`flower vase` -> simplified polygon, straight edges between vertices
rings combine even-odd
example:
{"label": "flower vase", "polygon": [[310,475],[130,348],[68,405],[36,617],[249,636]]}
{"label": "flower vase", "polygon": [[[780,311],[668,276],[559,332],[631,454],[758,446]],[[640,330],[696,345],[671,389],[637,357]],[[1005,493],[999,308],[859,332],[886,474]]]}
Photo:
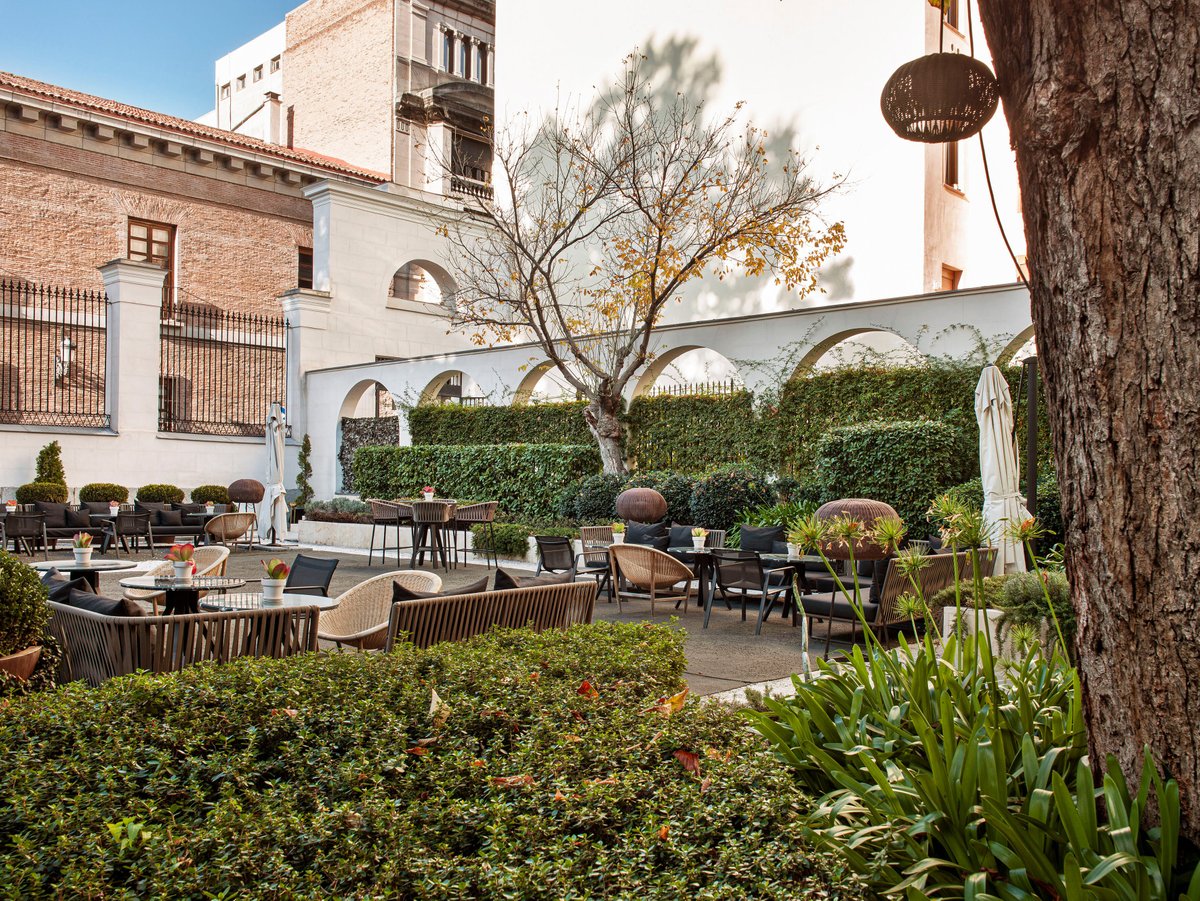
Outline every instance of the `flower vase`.
{"label": "flower vase", "polygon": [[110,515],[114,517],[118,514],[119,510],[119,505],[115,504],[111,504],[109,507],[109,511]]}
{"label": "flower vase", "polygon": [[284,589],[287,579],[274,579],[264,578],[262,581],[262,601],[264,606],[277,606],[282,605]]}
{"label": "flower vase", "polygon": [[706,537],[697,537],[693,536],[692,538],[693,548],[696,550],[700,550],[704,549],[706,541]]}
{"label": "flower vase", "polygon": [[174,579],[178,584],[188,585],[192,583],[193,579],[192,561],[172,561],[172,566]]}
{"label": "flower vase", "polygon": [[215,510],[215,505],[211,504],[206,504],[205,509],[205,513],[210,515],[214,514]]}
{"label": "flower vase", "polygon": [[73,552],[75,563],[80,566],[90,566],[93,548],[89,547],[73,547]]}
{"label": "flower vase", "polygon": [[613,538],[613,544],[623,544],[624,540],[624,533],[614,533]]}
{"label": "flower vase", "polygon": [[434,492],[423,492],[423,497],[424,501],[434,501]]}

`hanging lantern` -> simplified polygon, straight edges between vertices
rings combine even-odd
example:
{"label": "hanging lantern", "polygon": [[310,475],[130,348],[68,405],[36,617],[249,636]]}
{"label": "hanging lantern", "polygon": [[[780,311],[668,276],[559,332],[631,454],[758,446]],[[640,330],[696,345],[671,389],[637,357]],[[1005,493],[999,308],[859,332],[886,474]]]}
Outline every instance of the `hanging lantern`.
{"label": "hanging lantern", "polygon": [[949,143],[969,137],[979,132],[995,113],[999,96],[998,85],[990,69],[979,60],[963,54],[939,52],[921,57],[899,67],[885,84],[881,98],[882,113],[889,126],[903,139],[927,143]]}

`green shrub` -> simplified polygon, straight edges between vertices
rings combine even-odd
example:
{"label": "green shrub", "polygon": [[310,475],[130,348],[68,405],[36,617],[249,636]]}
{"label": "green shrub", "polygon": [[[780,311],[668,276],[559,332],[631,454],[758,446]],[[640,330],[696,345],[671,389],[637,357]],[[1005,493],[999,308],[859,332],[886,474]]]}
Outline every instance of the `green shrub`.
{"label": "green shrub", "polygon": [[36,459],[36,468],[35,483],[51,483],[66,486],[66,477],[61,455],[61,447],[57,441],[52,441],[40,450]]}
{"label": "green shrub", "polygon": [[84,502],[106,502],[127,503],[129,496],[129,491],[126,487],[111,483],[89,483],[81,488],[79,492],[79,501]]}
{"label": "green shrub", "polygon": [[555,512],[555,502],[564,487],[599,469],[599,455],[595,446],[540,444],[509,444],[466,446],[434,445],[406,447],[364,447],[355,452],[354,473],[356,489],[361,496],[390,498],[416,495],[424,485],[432,485],[442,497],[473,498],[499,502],[500,508],[512,516],[551,517]]}
{"label": "green shrub", "polygon": [[[1061,501],[1057,477],[1053,470],[1039,473],[1037,488],[1037,508],[1035,512],[1040,525],[1047,531],[1038,543],[1038,547],[1045,549],[1062,540],[1063,527],[1060,507]],[[979,476],[948,489],[948,493],[957,500],[975,509],[981,509],[983,504],[983,489]],[[1021,486],[1022,492],[1025,486],[1023,480]]]}
{"label": "green shrub", "polygon": [[[1005,579],[1001,591],[992,606],[1002,608],[1005,612],[1000,621],[1001,627],[1025,626],[1031,627],[1040,635],[1056,636],[1050,611],[1052,607],[1068,647],[1073,648],[1077,625],[1074,607],[1071,601],[1069,584],[1065,574],[1058,572],[1026,572],[1008,575]],[[1051,600],[1048,607],[1046,598],[1047,592]]]}
{"label": "green shrub", "polygon": [[528,540],[533,533],[529,526],[515,523],[493,523],[490,535],[487,525],[476,525],[472,527],[473,547],[477,552],[494,551],[498,557],[524,559],[529,551]]}
{"label": "green shrub", "polygon": [[0,780],[7,788],[0,797],[0,864],[7,896],[30,898],[534,898],[860,898],[860,888],[805,840],[797,813],[811,804],[740,720],[719,707],[690,701],[668,718],[647,709],[679,689],[684,674],[683,636],[664,626],[601,624],[545,632],[507,631],[421,651],[404,645],[391,654],[325,654],[197,666],[163,677],[140,675],[111,680],[95,690],[74,685],[31,703],[21,699],[0,718]]}
{"label": "green shrub", "polygon": [[591,475],[583,479],[578,488],[575,500],[574,519],[583,524],[601,524],[616,521],[615,500],[624,487],[624,477],[612,474],[600,473]]}
{"label": "green shrub", "polygon": [[185,495],[182,489],[176,486],[168,484],[149,484],[140,487],[137,491],[135,500],[144,502],[178,504],[182,503]]}
{"label": "green shrub", "polygon": [[816,455],[816,475],[823,493],[831,497],[865,497],[885,502],[893,506],[908,528],[911,537],[921,538],[930,532],[926,515],[931,500],[942,491],[963,481],[977,465],[978,452],[960,428],[945,422],[918,420],[914,421],[866,423],[832,429],[818,444]]}
{"label": "green shrub", "polygon": [[0,672],[0,698],[8,698],[53,687],[55,673],[61,653],[60,648],[45,629],[51,613],[47,603],[48,593],[37,572],[0,548],[0,656],[15,653],[34,645],[42,646],[41,656],[35,669],[28,681],[22,682],[6,672]]}
{"label": "green shrub", "polygon": [[735,525],[744,510],[770,504],[773,499],[773,493],[765,476],[748,468],[734,465],[718,469],[697,479],[691,499],[692,524],[705,528],[729,530]]}
{"label": "green shrub", "polygon": [[667,503],[666,521],[670,523],[691,524],[691,496],[695,486],[695,479],[682,473],[658,470],[637,471],[629,478],[623,488],[648,487],[658,491]]}
{"label": "green shrub", "polygon": [[226,487],[218,485],[203,485],[195,488],[191,491],[191,503],[197,503],[230,504],[228,492]]}
{"label": "green shrub", "polygon": [[454,445],[532,443],[553,443],[587,445],[594,441],[584,419],[583,412],[587,405],[586,400],[556,403],[542,403],[508,406],[487,406],[469,407],[456,404],[432,404],[417,406],[408,412],[409,431],[413,445]]}
{"label": "green shrub", "polygon": [[16,499],[19,504],[31,504],[36,502],[59,503],[67,503],[69,493],[66,485],[58,482],[34,482],[19,486],[16,490]]}
{"label": "green shrub", "polygon": [[370,509],[367,504],[357,500],[346,498],[334,498],[327,501],[311,501],[306,509],[306,519],[321,522],[358,523],[371,523]]}
{"label": "green shrub", "polygon": [[303,438],[298,455],[298,470],[296,478],[296,486],[298,492],[293,505],[300,509],[305,509],[315,495],[315,493],[310,481],[313,475],[313,470],[310,459],[312,451],[310,435],[306,433]]}
{"label": "green shrub", "polygon": [[631,401],[625,419],[628,429],[627,456],[639,469],[702,473],[718,463],[773,465],[776,454],[764,457],[765,446],[755,417],[752,394],[746,390],[730,394],[706,394],[641,396]]}
{"label": "green shrub", "polygon": [[790,530],[797,521],[809,516],[816,511],[816,504],[798,500],[793,502],[770,504],[743,510],[739,516],[737,525],[726,535],[726,547],[740,547],[740,530],[742,526],[760,527],[781,525]]}
{"label": "green shrub", "polygon": [[[975,607],[975,589],[971,581],[959,584],[957,598],[955,586],[951,585],[933,595],[929,600],[929,605],[935,612],[941,608],[956,608],[959,597],[964,608]],[[988,576],[983,579],[983,603],[977,606],[999,608],[1005,582],[1011,577],[1005,575],[1000,576]]]}

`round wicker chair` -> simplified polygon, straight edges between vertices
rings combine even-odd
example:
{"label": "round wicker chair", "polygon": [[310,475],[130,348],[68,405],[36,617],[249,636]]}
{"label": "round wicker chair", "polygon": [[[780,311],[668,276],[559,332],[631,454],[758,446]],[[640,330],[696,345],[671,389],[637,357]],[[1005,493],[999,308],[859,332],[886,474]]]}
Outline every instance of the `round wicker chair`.
{"label": "round wicker chair", "polygon": [[386,640],[389,616],[393,600],[393,583],[399,583],[413,591],[434,593],[441,589],[442,579],[434,573],[407,570],[382,574],[362,582],[337,597],[338,606],[320,614],[318,638],[336,643],[339,648],[347,644],[362,650],[383,648]]}
{"label": "round wicker chair", "polygon": [[[230,549],[224,547],[206,546],[195,549],[193,556],[197,576],[224,576]],[[158,606],[165,593],[152,590],[126,589],[124,596],[128,599],[151,604],[154,616],[159,614]],[[163,561],[145,572],[144,575],[154,577],[172,575],[172,562]]]}
{"label": "round wicker chair", "polygon": [[[686,612],[693,572],[690,568],[666,553],[648,546],[632,544],[614,544],[608,549],[612,574],[619,611],[622,603],[622,582],[648,593],[651,604],[651,616],[655,614],[655,600],[685,601],[683,608]],[[682,594],[674,587],[683,582]]]}

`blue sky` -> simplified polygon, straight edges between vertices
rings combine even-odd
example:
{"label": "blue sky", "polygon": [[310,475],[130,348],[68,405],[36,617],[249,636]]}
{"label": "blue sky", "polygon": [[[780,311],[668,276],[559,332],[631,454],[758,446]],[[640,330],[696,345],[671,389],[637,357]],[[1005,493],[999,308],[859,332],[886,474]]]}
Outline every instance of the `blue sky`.
{"label": "blue sky", "polygon": [[14,73],[185,118],[195,118],[213,107],[213,63],[217,58],[278,23],[301,0],[209,0],[201,4],[167,0],[148,2],[121,0],[0,0],[0,70]]}

